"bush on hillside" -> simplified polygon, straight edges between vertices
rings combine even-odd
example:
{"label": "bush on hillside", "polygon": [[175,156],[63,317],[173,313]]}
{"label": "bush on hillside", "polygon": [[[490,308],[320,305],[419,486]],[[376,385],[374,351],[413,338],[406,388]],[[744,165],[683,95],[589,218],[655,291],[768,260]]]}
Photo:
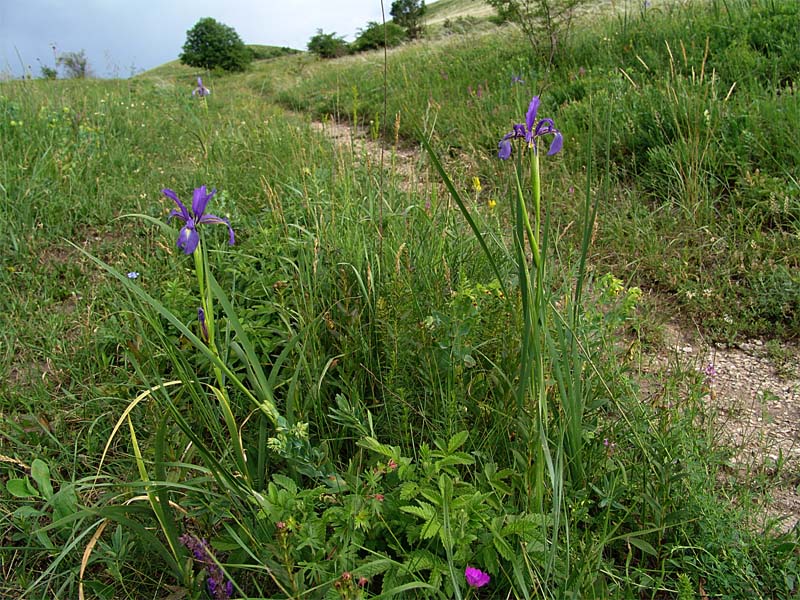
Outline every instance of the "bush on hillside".
{"label": "bush on hillside", "polygon": [[266,60],[294,54],[298,53],[298,50],[288,47],[266,46],[260,45],[248,46],[252,54],[254,60]]}
{"label": "bush on hillside", "polygon": [[405,29],[396,23],[390,22],[386,23],[385,28],[382,24],[375,22],[369,22],[366,28],[358,31],[358,36],[351,46],[353,51],[359,52],[381,48],[385,46],[390,48],[397,46],[403,42],[407,37]]}
{"label": "bush on hillside", "polygon": [[65,70],[67,78],[78,79],[84,79],[91,76],[91,69],[89,65],[88,59],[84,50],[77,52],[66,52],[59,55],[56,60],[57,64]]}
{"label": "bush on hillside", "polygon": [[234,29],[217,21],[209,17],[200,19],[187,33],[187,38],[180,56],[180,63],[209,70],[219,68],[228,71],[243,71],[253,59],[252,53],[245,45]]}
{"label": "bush on hillside", "polygon": [[493,22],[499,23],[506,22],[513,23],[520,27],[528,39],[533,49],[542,56],[547,58],[548,66],[552,66],[558,49],[565,46],[565,41],[569,36],[574,15],[580,6],[587,4],[590,0],[484,0],[496,10],[497,15]]}
{"label": "bush on hillside", "polygon": [[317,29],[317,33],[310,39],[307,45],[309,51],[324,59],[335,58],[343,56],[350,52],[350,46],[341,36],[337,36],[335,32],[328,34],[324,33],[322,29]]}

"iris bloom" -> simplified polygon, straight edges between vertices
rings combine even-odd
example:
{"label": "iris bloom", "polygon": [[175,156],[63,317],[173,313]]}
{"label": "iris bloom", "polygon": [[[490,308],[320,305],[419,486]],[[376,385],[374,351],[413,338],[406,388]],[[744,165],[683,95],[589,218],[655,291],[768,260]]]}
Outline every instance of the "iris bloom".
{"label": "iris bloom", "polygon": [[467,583],[470,587],[479,588],[487,585],[490,581],[490,576],[479,569],[467,566],[465,570],[465,576]]}
{"label": "iris bloom", "polygon": [[183,221],[184,225],[180,231],[177,242],[177,247],[183,250],[188,255],[193,253],[197,247],[200,239],[196,227],[200,224],[225,224],[229,230],[229,244],[234,245],[234,232],[228,219],[211,214],[204,214],[208,201],[217,193],[215,188],[208,194],[205,184],[194,191],[191,211],[182,203],[173,190],[163,188],[162,193],[177,204],[178,210],[173,209],[170,213],[169,219],[176,217]]}
{"label": "iris bloom", "polygon": [[208,96],[212,92],[208,88],[204,86],[200,77],[198,77],[197,80],[198,85],[196,89],[192,91],[192,95],[196,95],[202,97]]}
{"label": "iris bloom", "polygon": [[514,139],[523,138],[528,146],[537,152],[537,138],[552,134],[554,136],[547,154],[554,155],[562,149],[563,141],[561,132],[556,128],[552,119],[546,118],[541,119],[537,122],[537,114],[540,101],[538,96],[534,96],[529,106],[524,124],[515,124],[512,130],[502,138],[498,145],[498,157],[503,160],[507,160],[511,156],[512,146],[510,140]]}

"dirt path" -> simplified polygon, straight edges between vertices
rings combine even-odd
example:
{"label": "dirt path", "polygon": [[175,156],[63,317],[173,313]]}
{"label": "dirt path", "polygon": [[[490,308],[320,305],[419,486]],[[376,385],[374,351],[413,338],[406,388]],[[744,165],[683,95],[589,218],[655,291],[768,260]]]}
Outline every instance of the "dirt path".
{"label": "dirt path", "polygon": [[[761,340],[750,340],[735,347],[715,345],[703,340],[701,335],[677,324],[666,324],[663,346],[643,359],[643,367],[649,378],[657,380],[666,376],[670,369],[695,370],[706,376],[711,387],[705,401],[720,442],[733,449],[733,458],[724,476],[734,477],[760,493],[765,517],[783,518],[780,529],[787,531],[800,522],[800,347],[784,343],[765,343]],[[406,189],[413,189],[423,180],[431,181],[427,174],[420,173],[420,158],[416,150],[387,147],[369,137],[365,129],[355,129],[344,123],[317,123],[312,125],[342,147],[379,164],[382,150],[385,168],[394,167],[394,181]]]}
{"label": "dirt path", "polygon": [[783,518],[780,529],[787,531],[800,522],[800,396],[800,348],[786,343],[767,343],[756,338],[734,346],[708,344],[699,335],[677,325],[667,325],[664,348],[650,357],[649,368],[662,373],[671,368],[693,369],[701,373],[709,385],[709,393],[703,398],[720,442],[733,450],[733,456],[723,476],[732,477],[760,493],[766,516]]}

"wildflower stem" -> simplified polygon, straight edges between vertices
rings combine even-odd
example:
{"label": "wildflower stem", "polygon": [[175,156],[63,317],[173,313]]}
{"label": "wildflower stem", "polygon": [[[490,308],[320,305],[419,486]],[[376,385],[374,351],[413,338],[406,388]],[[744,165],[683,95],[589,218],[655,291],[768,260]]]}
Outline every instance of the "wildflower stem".
{"label": "wildflower stem", "polygon": [[[215,339],[215,324],[212,295],[209,273],[208,272],[208,263],[206,250],[201,239],[198,243],[198,247],[193,253],[195,264],[195,271],[197,276],[202,309],[204,314],[205,324],[207,332],[207,337],[204,341],[210,350],[216,358],[220,358]],[[223,373],[217,364],[214,364],[214,372],[220,390],[224,389],[224,378]]]}

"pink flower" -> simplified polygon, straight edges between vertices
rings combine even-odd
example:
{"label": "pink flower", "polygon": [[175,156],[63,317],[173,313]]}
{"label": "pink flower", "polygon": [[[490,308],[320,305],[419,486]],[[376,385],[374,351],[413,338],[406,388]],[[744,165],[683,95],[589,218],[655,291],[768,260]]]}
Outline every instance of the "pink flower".
{"label": "pink flower", "polygon": [[479,588],[487,585],[490,581],[490,576],[479,569],[467,566],[465,572],[465,576],[467,583],[470,587]]}

